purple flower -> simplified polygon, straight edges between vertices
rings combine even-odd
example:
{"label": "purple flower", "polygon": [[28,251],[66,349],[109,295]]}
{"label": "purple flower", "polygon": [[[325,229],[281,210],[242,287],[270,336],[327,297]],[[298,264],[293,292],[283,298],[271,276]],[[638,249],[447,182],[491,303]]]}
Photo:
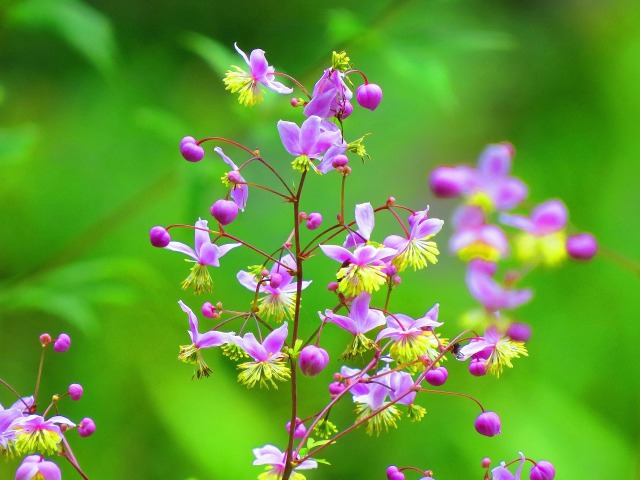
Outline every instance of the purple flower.
{"label": "purple flower", "polygon": [[11,427],[13,421],[23,416],[21,410],[17,408],[1,409],[0,405],[0,451],[5,451],[9,445],[14,439],[16,435],[16,431]]}
{"label": "purple flower", "polygon": [[253,333],[248,333],[243,337],[235,337],[233,342],[255,360],[252,362],[248,362],[238,365],[238,369],[242,370],[238,377],[241,383],[249,387],[254,387],[257,383],[268,388],[269,383],[276,388],[278,387],[274,380],[284,381],[290,377],[290,371],[285,362],[286,355],[281,351],[288,335],[288,329],[286,321],[282,326],[274,330],[261,342],[256,339]]}
{"label": "purple flower", "polygon": [[[253,449],[253,453],[256,459],[254,460],[253,465],[267,465],[271,467],[264,475],[263,479],[273,479],[275,480],[281,478],[284,472],[286,464],[286,454],[281,451],[276,447],[272,445],[266,445],[260,448]],[[317,468],[318,463],[314,460],[308,459],[296,465],[293,470],[305,470]],[[296,475],[294,474],[291,478],[295,478],[299,480],[300,474]]]}
{"label": "purple flower", "polygon": [[499,466],[493,469],[492,470],[492,474],[493,480],[521,480],[521,472],[525,462],[525,458],[522,452],[520,452],[520,462],[516,471],[515,477],[507,468],[504,462]]}
{"label": "purple flower", "polygon": [[355,207],[355,221],[358,228],[355,232],[349,232],[343,245],[346,248],[351,248],[360,245],[366,244],[370,239],[372,231],[375,225],[375,219],[374,210],[371,204],[367,202],[368,203],[358,204]]}
{"label": "purple flower", "polygon": [[41,455],[28,455],[23,461],[16,471],[15,480],[61,480],[61,469],[53,462],[44,460]]}
{"label": "purple flower", "polygon": [[501,228],[496,225],[486,224],[484,211],[478,206],[464,206],[457,210],[453,219],[453,224],[455,231],[450,240],[449,248],[452,252],[457,254],[462,260],[467,261],[478,258],[489,261],[496,261],[507,256],[509,252],[508,240]]}
{"label": "purple flower", "polygon": [[195,234],[194,249],[181,242],[171,241],[165,248],[169,250],[179,252],[185,254],[193,259],[194,265],[189,276],[182,283],[183,290],[184,289],[194,286],[196,294],[212,291],[212,280],[206,266],[210,266],[219,267],[219,258],[226,254],[230,250],[239,246],[239,243],[227,244],[219,246],[215,244],[211,243],[208,228],[208,221],[200,219],[195,223]]}
{"label": "purple flower", "polygon": [[[319,117],[314,115],[306,119],[299,128],[296,123],[280,120],[277,125],[281,140],[286,150],[297,158],[293,162],[294,169],[305,172],[309,166],[323,173],[330,171],[333,167],[331,163],[333,158],[347,149],[346,143],[342,139],[342,133],[337,126],[329,122],[324,121]],[[317,167],[310,160],[322,160]]]}
{"label": "purple flower", "polygon": [[363,107],[373,111],[378,107],[382,99],[382,89],[378,85],[370,83],[366,83],[359,86],[356,91],[356,98],[358,103]]}
{"label": "purple flower", "polygon": [[410,216],[409,221],[411,228],[408,238],[401,237],[397,235],[388,236],[383,242],[385,246],[395,249],[398,253],[394,258],[392,263],[397,267],[399,272],[405,270],[408,266],[412,266],[414,270],[425,268],[429,262],[435,264],[439,253],[436,243],[428,240],[441,230],[444,222],[442,220],[434,218],[427,218],[428,206],[425,210],[416,212]]}
{"label": "purple flower", "polygon": [[278,82],[274,81],[275,75],[275,71],[274,67],[268,65],[264,51],[260,49],[254,49],[251,53],[249,58],[235,43],[234,45],[235,49],[244,59],[250,71],[246,72],[238,66],[232,66],[237,71],[228,71],[225,76],[224,81],[227,90],[229,90],[233,93],[239,92],[239,102],[247,106],[252,106],[262,101],[262,95],[260,89],[260,83],[269,89],[281,94],[289,94],[294,90]]}
{"label": "purple flower", "polygon": [[202,334],[198,331],[199,327],[198,319],[191,309],[180,300],[178,303],[183,312],[187,313],[190,328],[189,333],[192,344],[181,346],[178,359],[186,363],[190,363],[197,366],[196,375],[198,379],[210,375],[211,370],[203,359],[200,349],[218,347],[232,342],[235,332],[223,332],[212,330]]}
{"label": "purple flower", "polygon": [[533,292],[529,289],[522,289],[518,290],[505,287],[501,285],[493,278],[496,271],[496,264],[482,260],[473,260],[468,267],[466,277],[466,284],[472,296],[477,300],[489,311],[494,311],[504,309],[512,309],[530,301]]}
{"label": "purple flower", "polygon": [[353,108],[349,101],[352,97],[352,93],[343,80],[344,74],[337,70],[331,69],[327,69],[315,85],[312,95],[312,100],[305,106],[304,113],[306,117],[317,116],[326,119],[334,117],[345,119]]}
{"label": "purple flower", "polygon": [[336,274],[339,284],[338,290],[348,296],[355,296],[363,292],[371,292],[379,290],[380,286],[386,282],[387,276],[383,271],[386,267],[384,261],[389,260],[396,254],[396,250],[392,248],[377,248],[371,245],[358,246],[353,253],[343,247],[334,245],[319,245],[323,252],[329,257],[339,262],[343,265]]}
{"label": "purple flower", "polygon": [[474,356],[485,358],[484,364],[488,371],[499,377],[505,365],[512,369],[511,360],[522,355],[529,356],[523,342],[518,342],[502,335],[492,326],[487,329],[483,337],[479,337],[461,348],[456,358],[462,361]]}
{"label": "purple flower", "polygon": [[[255,292],[256,290],[266,295],[259,299],[259,314],[276,319],[279,323],[285,318],[292,318],[295,311],[295,303],[296,299],[297,285],[289,270],[295,271],[296,263],[291,255],[286,255],[280,259],[279,263],[275,263],[270,270],[270,278],[279,280],[279,282],[262,282],[258,287],[258,282],[255,275],[245,271],[241,271],[237,274],[237,278],[240,283],[248,289]],[[310,285],[311,281],[302,281],[302,289],[304,290]]]}
{"label": "purple flower", "polygon": [[232,170],[223,179],[226,183],[234,185],[230,193],[231,197],[241,211],[244,211],[248,198],[248,187],[245,180],[241,175],[237,166],[223,151],[220,147],[215,147],[214,150]]}
{"label": "purple flower", "polygon": [[29,416],[17,418],[12,423],[10,427],[16,431],[15,439],[14,439],[17,450],[23,454],[34,453],[40,453],[51,455],[58,453],[61,448],[62,434],[61,425],[70,428],[77,426],[67,418],[60,416],[54,416],[46,420],[41,415],[29,415]]}

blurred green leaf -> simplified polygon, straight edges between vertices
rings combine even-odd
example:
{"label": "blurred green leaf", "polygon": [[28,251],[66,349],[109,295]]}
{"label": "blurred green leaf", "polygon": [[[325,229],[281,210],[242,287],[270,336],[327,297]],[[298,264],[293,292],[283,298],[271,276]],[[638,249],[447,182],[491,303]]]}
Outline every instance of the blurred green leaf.
{"label": "blurred green leaf", "polygon": [[110,21],[106,16],[89,6],[77,0],[27,0],[11,6],[7,15],[10,25],[21,28],[47,29],[56,33],[87,58],[100,70],[105,74],[112,69],[116,48]]}
{"label": "blurred green leaf", "polygon": [[38,131],[36,126],[32,124],[29,124],[18,127],[12,128],[0,128],[0,166],[20,162],[27,158],[38,137]]}
{"label": "blurred green leaf", "polygon": [[328,17],[327,32],[330,45],[331,44],[341,44],[362,34],[367,32],[367,27],[363,25],[357,16],[352,12],[345,9],[337,9],[328,11]]}
{"label": "blurred green leaf", "polygon": [[231,65],[243,62],[242,58],[228,49],[218,42],[201,34],[194,32],[187,32],[184,36],[182,42],[185,47],[203,59],[214,71],[218,75],[223,76],[229,69]]}

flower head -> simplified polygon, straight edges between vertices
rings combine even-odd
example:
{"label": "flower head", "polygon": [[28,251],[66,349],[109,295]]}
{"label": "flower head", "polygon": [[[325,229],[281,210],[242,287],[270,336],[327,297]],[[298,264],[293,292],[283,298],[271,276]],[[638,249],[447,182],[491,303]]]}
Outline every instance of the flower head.
{"label": "flower head", "polygon": [[350,232],[347,237],[343,245],[346,248],[351,248],[360,245],[366,244],[370,239],[375,223],[375,219],[374,210],[371,204],[367,202],[368,203],[358,204],[355,207],[355,221],[358,228],[355,232]]}
{"label": "flower head", "polygon": [[222,177],[224,183],[228,185],[233,185],[230,194],[231,197],[241,211],[244,211],[248,198],[248,187],[245,180],[241,175],[238,166],[226,155],[220,147],[215,147],[214,150],[232,170]]}
{"label": "flower head", "polygon": [[305,106],[304,113],[307,117],[316,116],[326,119],[333,117],[342,118],[347,118],[346,112],[352,110],[351,105],[349,101],[353,95],[351,91],[344,82],[344,73],[333,69],[327,69],[315,85],[312,95],[312,100]]}
{"label": "flower head", "polygon": [[226,244],[221,246],[211,243],[208,228],[208,221],[200,219],[195,223],[195,234],[194,249],[181,242],[171,241],[165,248],[169,250],[179,252],[185,254],[191,258],[194,265],[191,269],[191,273],[182,283],[183,290],[193,286],[196,294],[212,291],[212,280],[208,270],[207,266],[219,267],[219,259],[229,251],[241,245],[238,243]]}
{"label": "flower head", "polygon": [[252,106],[262,101],[262,94],[260,88],[260,84],[278,93],[285,94],[290,94],[293,90],[279,82],[274,81],[275,75],[275,67],[269,66],[265,56],[265,52],[260,49],[255,49],[251,52],[249,57],[234,43],[235,50],[243,57],[249,69],[248,73],[241,68],[234,65],[235,71],[227,71],[224,80],[227,89],[234,93],[239,92],[239,102],[247,106]]}
{"label": "flower head", "polygon": [[499,226],[486,223],[484,211],[479,206],[464,206],[456,211],[453,220],[455,232],[451,237],[449,246],[451,251],[455,253],[464,261],[469,261],[477,258],[489,261],[496,261],[507,256],[509,252],[508,240]]}
{"label": "flower head", "polygon": [[285,362],[286,355],[281,351],[289,332],[286,321],[282,326],[274,330],[261,343],[256,339],[253,333],[248,333],[243,337],[235,337],[234,342],[251,357],[255,361],[243,363],[237,366],[241,371],[238,377],[241,383],[249,387],[254,387],[258,382],[261,386],[268,387],[270,383],[274,388],[277,388],[275,381],[286,381],[290,376],[290,371]]}
{"label": "flower head", "polygon": [[23,459],[21,464],[16,471],[15,480],[61,480],[61,469],[53,462],[44,460],[41,455],[29,455]]}
{"label": "flower head", "polygon": [[499,334],[496,328],[492,326],[487,329],[484,336],[474,340],[460,349],[457,358],[460,360],[465,360],[475,355],[486,359],[484,363],[488,371],[498,377],[502,372],[505,365],[512,369],[511,359],[518,358],[522,355],[528,356],[526,348],[523,342],[514,341],[509,338]]}
{"label": "flower head", "polygon": [[492,470],[492,476],[493,480],[521,480],[521,473],[525,462],[525,458],[524,454],[520,451],[520,460],[515,476],[506,468],[505,462],[502,462],[501,465],[493,469]]}
{"label": "flower head", "polygon": [[[255,459],[252,465],[266,465],[268,470],[258,476],[258,480],[277,480],[281,479],[285,469],[286,463],[286,454],[281,451],[276,447],[272,445],[266,445],[263,447],[254,449],[253,452]],[[305,476],[296,471],[298,470],[305,470],[317,468],[317,461],[309,459],[295,465],[290,480],[305,480]]]}
{"label": "flower head", "polygon": [[532,291],[529,289],[515,289],[506,287],[499,284],[494,278],[497,267],[495,263],[478,260],[473,260],[469,265],[467,270],[466,279],[467,286],[472,296],[477,300],[489,311],[494,311],[504,309],[513,309],[529,301],[532,297]]}
{"label": "flower head", "polygon": [[58,453],[61,449],[62,435],[61,425],[70,428],[75,427],[75,424],[66,418],[61,416],[54,416],[46,420],[41,415],[30,415],[25,417],[21,417],[14,420],[10,427],[16,432],[15,439],[15,446],[18,452],[22,454],[37,453],[51,455]]}

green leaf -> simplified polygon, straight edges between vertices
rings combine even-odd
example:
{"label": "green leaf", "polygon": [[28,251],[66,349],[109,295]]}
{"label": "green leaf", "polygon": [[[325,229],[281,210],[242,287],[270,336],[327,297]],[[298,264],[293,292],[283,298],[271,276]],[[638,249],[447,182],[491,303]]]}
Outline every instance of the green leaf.
{"label": "green leaf", "polygon": [[243,62],[242,58],[225,47],[216,41],[210,38],[195,32],[188,32],[183,35],[182,43],[185,47],[203,59],[212,69],[218,76],[223,76],[233,64],[238,64],[239,61]]}
{"label": "green leaf", "polygon": [[103,74],[109,72],[113,67],[114,56],[116,49],[110,21],[106,16],[89,6],[77,0],[26,0],[10,7],[7,15],[10,25],[20,28],[28,28],[50,30],[60,36],[96,66]]}

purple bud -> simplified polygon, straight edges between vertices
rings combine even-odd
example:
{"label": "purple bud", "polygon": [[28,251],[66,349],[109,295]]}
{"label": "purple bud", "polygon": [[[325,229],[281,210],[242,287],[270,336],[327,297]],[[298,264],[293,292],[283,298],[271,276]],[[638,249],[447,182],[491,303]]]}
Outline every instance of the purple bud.
{"label": "purple bud", "polygon": [[65,352],[69,349],[71,341],[71,340],[68,334],[63,333],[58,336],[58,337],[54,344],[54,350],[57,352],[61,353]]}
{"label": "purple bud", "polygon": [[427,372],[425,378],[428,383],[434,386],[439,386],[443,385],[446,381],[448,376],[448,370],[444,367],[439,367],[432,369]]}
{"label": "purple bud", "polygon": [[90,418],[84,418],[78,426],[78,431],[79,435],[83,437],[87,437],[91,435],[95,432],[96,428],[94,421]]}
{"label": "purple bud", "polygon": [[312,345],[308,345],[302,349],[299,359],[299,366],[303,373],[308,376],[315,376],[325,369],[329,361],[329,356],[325,349]]}
{"label": "purple bud", "polygon": [[328,388],[331,396],[334,397],[338,395],[344,391],[346,387],[343,383],[337,381],[329,384]]}
{"label": "purple bud", "polygon": [[229,172],[228,171],[227,178],[231,183],[236,184],[240,183],[244,181],[240,173],[236,170],[233,170]]}
{"label": "purple bud", "polygon": [[370,83],[366,83],[359,86],[356,91],[356,98],[358,103],[363,107],[373,111],[377,108],[380,103],[382,99],[382,90],[378,85]]}
{"label": "purple bud", "polygon": [[180,150],[183,157],[188,161],[193,162],[197,162],[201,160],[204,156],[204,148],[196,144],[195,140],[191,143],[192,137],[186,137],[181,141]]}
{"label": "purple bud", "polygon": [[232,200],[219,199],[211,206],[210,211],[211,215],[222,225],[226,225],[232,222],[237,217],[238,213],[238,207],[235,202],[231,201]]}
{"label": "purple bud", "polygon": [[281,274],[276,273],[274,273],[270,275],[270,281],[269,283],[270,287],[275,288],[273,289],[278,288],[281,284],[283,279]]}
{"label": "purple bud", "polygon": [[71,384],[69,387],[68,392],[71,399],[75,401],[80,400],[83,394],[83,387],[79,384]]}
{"label": "purple bud", "polygon": [[507,335],[513,340],[523,342],[527,342],[531,338],[532,330],[529,324],[518,322],[513,322],[509,327],[507,331]]}
{"label": "purple bud", "polygon": [[51,343],[52,340],[50,335],[48,333],[44,333],[40,335],[39,339],[40,343],[43,347]]}
{"label": "purple bud", "polygon": [[480,414],[475,421],[475,427],[476,431],[482,435],[490,437],[501,433],[500,426],[500,418],[495,412],[487,411]]}
{"label": "purple bud", "polygon": [[399,470],[396,466],[393,465],[388,467],[386,471],[386,475],[388,480],[405,480],[406,477],[405,477],[404,473]]}
{"label": "purple bud", "polygon": [[480,358],[472,358],[469,364],[469,372],[474,376],[482,376],[486,375],[487,371],[486,363],[486,359]]}
{"label": "purple bud", "polygon": [[214,318],[216,313],[216,308],[209,302],[205,302],[202,306],[201,310],[204,317],[209,318]]}
{"label": "purple bud", "polygon": [[429,185],[434,194],[438,197],[443,198],[452,198],[461,195],[465,188],[466,180],[465,175],[461,174],[460,170],[454,167],[442,166],[434,169],[431,173],[429,179]]}
{"label": "purple bud", "polygon": [[158,226],[154,226],[150,231],[149,235],[151,244],[155,247],[162,248],[166,247],[170,243],[171,239],[170,235],[164,227]]}
{"label": "purple bud", "polygon": [[589,260],[596,255],[598,248],[598,244],[596,238],[592,235],[588,233],[583,233],[568,237],[566,241],[566,246],[567,252],[572,258],[580,260]]}
{"label": "purple bud", "polygon": [[315,212],[308,214],[306,226],[310,230],[314,230],[318,228],[321,224],[322,222],[322,215],[319,213]]}
{"label": "purple bud", "polygon": [[555,469],[553,465],[549,462],[545,461],[539,461],[531,468],[530,475],[530,480],[553,480],[555,476]]}
{"label": "purple bud", "polygon": [[349,117],[353,111],[353,106],[350,101],[345,99],[344,104],[339,116],[340,119],[345,119]]}
{"label": "purple bud", "polygon": [[349,160],[347,156],[342,154],[339,154],[334,157],[332,161],[332,166],[335,168],[341,167],[347,165]]}
{"label": "purple bud", "polygon": [[484,468],[489,468],[491,464],[491,462],[490,458],[486,457],[482,459],[481,466]]}
{"label": "purple bud", "polygon": [[330,282],[327,286],[327,290],[331,291],[335,291],[339,288],[339,284],[336,282]]}
{"label": "purple bud", "polygon": [[292,97],[290,101],[291,106],[295,108],[296,107],[300,106],[300,100],[298,98]]}
{"label": "purple bud", "polygon": [[[299,418],[296,418],[296,423],[295,421],[296,426],[294,432],[294,438],[301,438],[305,435],[307,430],[304,424]],[[290,432],[291,422],[289,421],[286,425],[286,430],[289,434]]]}

